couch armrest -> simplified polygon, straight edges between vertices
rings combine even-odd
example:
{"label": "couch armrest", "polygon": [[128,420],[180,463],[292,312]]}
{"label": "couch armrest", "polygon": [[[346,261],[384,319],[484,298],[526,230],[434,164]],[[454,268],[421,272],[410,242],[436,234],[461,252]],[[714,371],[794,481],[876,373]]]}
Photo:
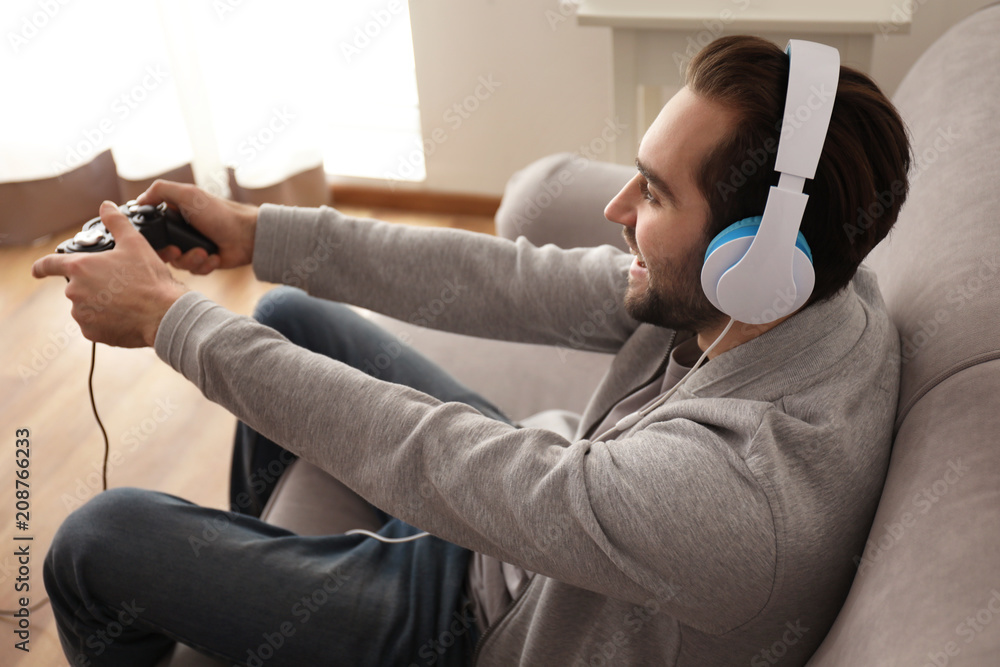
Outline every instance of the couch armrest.
{"label": "couch armrest", "polygon": [[536,246],[551,243],[563,248],[588,247],[609,244],[627,250],[621,232],[621,226],[608,221],[602,214],[606,205],[636,172],[635,168],[588,160],[571,153],[559,153],[539,159],[515,173],[508,182],[496,218],[497,235],[512,239],[523,235]]}

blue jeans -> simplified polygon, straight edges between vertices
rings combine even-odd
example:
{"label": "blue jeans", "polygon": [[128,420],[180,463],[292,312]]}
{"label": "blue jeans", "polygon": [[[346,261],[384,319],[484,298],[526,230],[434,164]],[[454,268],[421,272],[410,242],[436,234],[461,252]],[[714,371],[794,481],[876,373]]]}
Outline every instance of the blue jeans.
{"label": "blue jeans", "polygon": [[[129,488],[109,489],[70,515],[58,531],[45,561],[44,576],[64,651],[71,665],[127,666],[154,665],[178,641],[233,664],[253,667],[341,665],[468,665],[479,634],[464,588],[471,551],[434,537],[392,545],[359,535],[300,536],[256,518],[291,455],[241,423],[236,433],[230,512],[204,508],[167,494]],[[392,336],[344,306],[308,297],[298,289],[278,288],[263,298],[254,316],[296,343],[391,381],[412,386],[442,400],[467,402],[491,417],[506,420],[498,410]],[[417,529],[372,507],[381,524],[379,534],[389,537],[412,535]]]}

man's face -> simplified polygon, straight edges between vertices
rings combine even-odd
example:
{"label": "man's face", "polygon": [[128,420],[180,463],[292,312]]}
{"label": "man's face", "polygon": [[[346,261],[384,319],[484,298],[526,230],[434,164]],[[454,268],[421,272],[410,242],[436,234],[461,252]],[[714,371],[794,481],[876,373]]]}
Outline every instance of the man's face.
{"label": "man's face", "polygon": [[667,103],[645,135],[639,147],[637,162],[639,171],[607,206],[604,213],[607,218],[624,226],[623,233],[635,257],[630,272],[625,304],[627,312],[637,320],[675,329],[700,331],[725,319],[710,303],[701,288],[700,275],[704,252],[709,241],[706,230],[710,215],[709,204],[696,185],[696,176],[704,159],[727,134],[735,119],[734,114],[720,105],[701,98],[685,87]]}

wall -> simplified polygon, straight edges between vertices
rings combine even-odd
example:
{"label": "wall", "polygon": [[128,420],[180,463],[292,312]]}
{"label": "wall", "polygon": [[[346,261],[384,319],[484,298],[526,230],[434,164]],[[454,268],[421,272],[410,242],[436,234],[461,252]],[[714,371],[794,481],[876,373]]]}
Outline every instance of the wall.
{"label": "wall", "polygon": [[[610,31],[576,26],[572,4],[561,10],[557,0],[414,0],[410,8],[427,173],[427,189],[499,194],[509,175],[533,159],[557,151],[574,150],[598,137],[611,113]],[[480,82],[493,80],[493,91]]]}
{"label": "wall", "polygon": [[[607,141],[616,135],[612,106],[610,29],[576,26],[572,2],[555,0],[416,0],[409,2],[426,157],[427,180],[415,187],[444,191],[500,194],[509,175],[534,159],[558,151],[577,151],[599,159],[612,159],[613,152]],[[889,32],[877,36],[873,51],[873,77],[890,95],[922,52],[950,26],[993,0],[899,0],[899,6],[913,6],[913,24],[909,35]]]}

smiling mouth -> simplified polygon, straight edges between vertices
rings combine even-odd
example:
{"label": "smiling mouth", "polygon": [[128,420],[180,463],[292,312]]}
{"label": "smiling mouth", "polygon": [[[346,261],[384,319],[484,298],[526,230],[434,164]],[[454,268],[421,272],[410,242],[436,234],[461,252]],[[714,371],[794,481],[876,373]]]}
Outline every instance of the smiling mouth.
{"label": "smiling mouth", "polygon": [[640,268],[645,269],[647,268],[644,260],[637,248],[634,230],[628,227],[623,227],[622,233],[630,252],[635,258],[636,263]]}

